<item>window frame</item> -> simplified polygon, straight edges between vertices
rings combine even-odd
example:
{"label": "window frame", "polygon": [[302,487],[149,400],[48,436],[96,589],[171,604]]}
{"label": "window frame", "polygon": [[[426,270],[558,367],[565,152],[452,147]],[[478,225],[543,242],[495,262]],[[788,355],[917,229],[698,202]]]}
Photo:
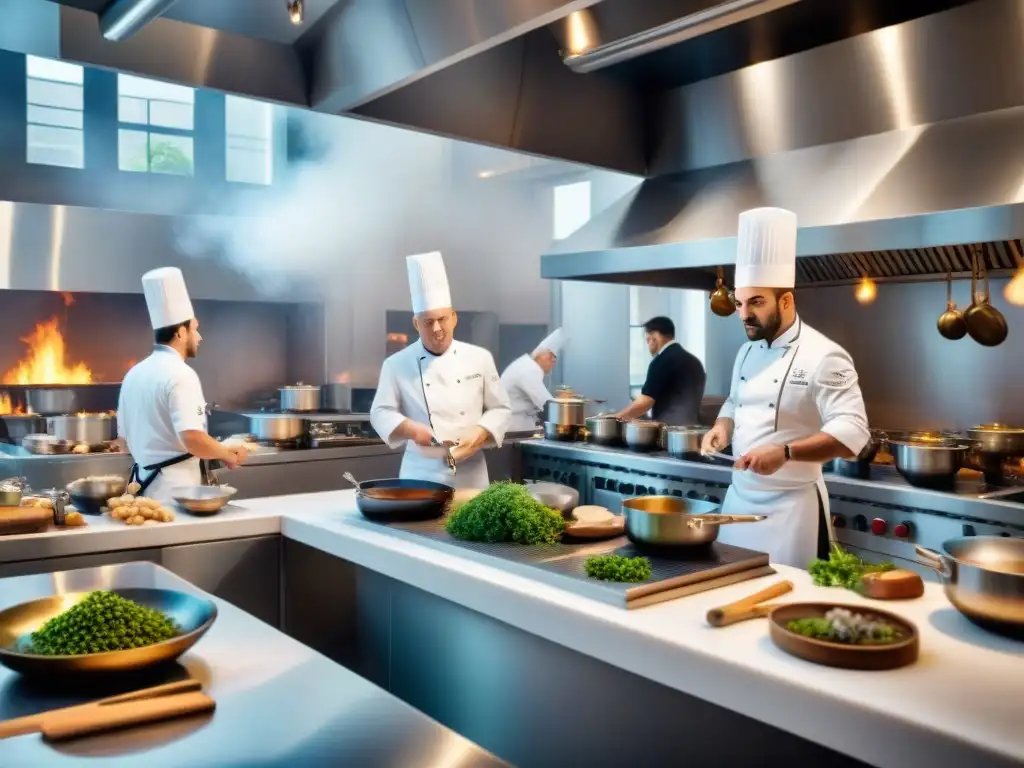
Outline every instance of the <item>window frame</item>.
{"label": "window frame", "polygon": [[[41,56],[25,55],[25,163],[33,165],[80,170],[86,168],[85,145],[86,104],[85,97],[85,67],[79,64]],[[76,132],[79,143],[76,159],[81,163],[56,163],[32,158],[32,149],[40,143],[33,140],[34,128],[62,132]],[[33,95],[33,82],[62,89],[75,89],[80,104],[78,108],[60,106],[48,103],[39,94]],[[33,72],[34,64],[46,66],[55,65],[49,77],[42,71]],[[56,115],[66,113],[71,116],[70,124],[57,122]],[[58,75],[61,69],[75,74],[69,79]],[[44,119],[41,110],[46,110],[51,116],[49,123]]]}
{"label": "window frame", "polygon": [[[224,94],[224,180],[231,184],[246,184],[258,187],[271,186],[274,182],[274,170],[276,153],[277,125],[277,117],[274,103],[233,94]],[[228,112],[234,102],[257,106],[266,110],[266,136],[256,136],[252,134],[233,132]],[[255,181],[251,179],[231,178],[232,152],[250,153],[256,155],[262,152],[265,175],[265,181]],[[262,143],[262,147],[250,147],[236,146],[239,141],[244,142]]]}
{"label": "window frame", "polygon": [[[196,175],[196,106],[197,88],[167,83],[163,81],[117,72],[116,89],[117,144],[117,167],[119,172],[130,173],[145,173],[194,179]],[[152,169],[152,143],[154,136],[158,138],[173,137],[188,140],[190,147],[188,155],[190,162],[190,170],[188,174]],[[187,104],[191,110],[191,128],[178,128],[152,122],[152,108],[154,103],[161,104]],[[141,134],[145,136],[145,154],[147,166],[145,170],[123,167],[121,153],[122,137],[124,133]],[[156,96],[148,96],[122,92],[122,83],[153,83],[171,90],[187,91],[191,96],[191,101],[177,101],[173,99]],[[122,99],[130,99],[144,102],[146,123],[122,118]]]}

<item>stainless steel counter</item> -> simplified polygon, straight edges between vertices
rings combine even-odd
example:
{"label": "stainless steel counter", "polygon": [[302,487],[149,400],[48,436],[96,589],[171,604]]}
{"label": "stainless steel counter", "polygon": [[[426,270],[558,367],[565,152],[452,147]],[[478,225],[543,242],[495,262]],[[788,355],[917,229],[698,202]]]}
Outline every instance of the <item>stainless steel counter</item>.
{"label": "stainless steel counter", "polygon": [[[188,677],[199,678],[218,705],[212,714],[54,745],[47,744],[36,734],[0,741],[0,765],[24,767],[39,766],[93,765],[99,757],[104,766],[218,766],[299,766],[344,765],[407,768],[413,766],[458,765],[462,767],[497,766],[505,763],[378,687],[228,603],[214,598],[220,615],[207,635],[176,665],[155,675],[122,679],[101,689],[76,687],[66,681],[58,689],[41,687],[0,667],[0,720],[87,701],[98,697]],[[203,593],[159,566],[145,563],[130,564],[0,580],[0,609],[46,595],[103,588],[136,586],[165,588]]]}

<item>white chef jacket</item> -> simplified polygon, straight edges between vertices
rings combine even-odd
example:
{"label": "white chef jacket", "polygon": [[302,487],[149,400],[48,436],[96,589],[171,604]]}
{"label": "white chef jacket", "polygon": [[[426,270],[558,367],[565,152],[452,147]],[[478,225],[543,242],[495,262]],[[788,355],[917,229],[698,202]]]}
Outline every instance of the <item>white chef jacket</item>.
{"label": "white chef jacket", "polygon": [[[730,393],[718,416],[733,419],[732,455],[738,457],[759,446],[771,444],[784,445],[808,437],[820,431],[830,434],[856,455],[870,439],[864,404],[853,362],[847,351],[797,318],[792,327],[770,344],[765,341],[747,342],[739,351],[733,369]],[[824,487],[820,463],[789,461],[773,475],[763,477],[748,470],[734,471],[723,509],[726,514],[767,514],[768,519],[760,523],[722,527],[719,541],[770,553],[771,561],[803,568],[816,556],[820,499],[832,539],[827,492]]]}
{"label": "white chef jacket", "polygon": [[[188,452],[179,436],[183,431],[207,430],[206,403],[198,375],[173,348],[158,344],[151,355],[131,368],[125,376],[120,389],[117,419],[118,435],[126,440],[128,449],[139,468],[139,477],[145,479],[150,473],[143,468]],[[163,469],[146,491],[146,496],[170,502],[172,489],[179,486],[202,484],[199,459],[192,459]]]}
{"label": "white chef jacket", "polygon": [[535,429],[538,423],[537,414],[553,396],[544,384],[544,372],[531,355],[523,355],[511,363],[501,375],[500,382],[510,400],[512,412],[509,430],[515,432]]}
{"label": "white chef jacket", "polygon": [[458,465],[456,475],[452,474],[446,463],[444,447],[422,447],[403,439],[392,439],[392,435],[405,418],[428,425],[432,422],[435,437],[439,442],[456,441],[467,436],[474,427],[484,427],[500,448],[511,417],[510,402],[500,383],[493,358],[486,349],[454,340],[443,355],[433,355],[418,341],[384,360],[370,415],[372,425],[379,436],[393,448],[407,442],[399,477],[434,481],[461,488],[485,488],[490,483],[483,451]]}

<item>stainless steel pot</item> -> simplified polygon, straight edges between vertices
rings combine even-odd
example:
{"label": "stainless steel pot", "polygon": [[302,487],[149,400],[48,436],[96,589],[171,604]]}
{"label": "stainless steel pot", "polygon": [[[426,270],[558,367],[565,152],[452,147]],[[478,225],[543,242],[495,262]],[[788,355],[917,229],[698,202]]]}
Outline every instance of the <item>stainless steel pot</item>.
{"label": "stainless steel pot", "polygon": [[549,422],[544,422],[544,433],[545,439],[556,441],[574,441],[578,438],[579,427],[575,425],[566,425]]}
{"label": "stainless steel pot", "polygon": [[717,538],[720,525],[734,523],[757,522],[764,520],[766,516],[716,514],[720,507],[718,503],[668,496],[643,496],[624,500],[622,506],[626,534],[630,540],[640,544],[660,546],[693,546],[710,544]]}
{"label": "stainless steel pot", "polygon": [[28,409],[31,413],[43,416],[74,414],[79,410],[78,398],[75,389],[71,387],[51,387],[37,388],[31,387],[24,390]]}
{"label": "stainless steel pot", "polygon": [[349,384],[335,383],[330,383],[321,386],[321,407],[323,411],[334,413],[347,413],[351,412],[351,387]]}
{"label": "stainless steel pot", "polygon": [[586,425],[589,441],[595,444],[609,446],[615,446],[622,443],[622,422],[614,416],[607,415],[586,418]]}
{"label": "stainless steel pot", "polygon": [[664,426],[661,422],[646,420],[634,420],[626,423],[623,427],[623,438],[628,448],[635,451],[651,451],[658,450],[662,443],[662,437]]}
{"label": "stainless steel pot", "polygon": [[997,455],[1004,457],[1011,457],[1024,456],[1024,428],[1017,428],[997,423],[980,425],[968,431],[967,436],[971,443],[971,447],[978,453]]}
{"label": "stainless steel pot", "polygon": [[1024,632],[1024,539],[995,536],[968,536],[948,540],[943,543],[939,553],[919,546],[915,548],[918,554],[939,573],[947,597],[957,610],[969,619],[985,627],[999,631],[1008,629],[1016,633]]}
{"label": "stainless steel pot", "polygon": [[697,426],[671,426],[665,428],[665,447],[668,453],[675,458],[684,459],[693,458],[700,455],[701,442],[705,434],[709,431],[707,427]]}
{"label": "stainless steel pot", "polygon": [[954,485],[956,476],[963,465],[968,446],[963,444],[919,443],[891,440],[887,443],[889,451],[893,457],[895,466],[900,473],[911,485],[937,489],[948,489]]}
{"label": "stainless steel pot", "polygon": [[47,418],[47,432],[59,440],[63,440],[95,446],[116,439],[116,425],[115,418],[107,414],[77,414],[68,415],[51,416]]}
{"label": "stainless steel pot", "polygon": [[37,434],[46,432],[46,419],[42,416],[32,414],[0,415],[0,428],[3,432],[0,436],[0,441],[15,445],[19,445],[24,437],[31,434]]}
{"label": "stainless steel pot", "polygon": [[300,440],[306,435],[306,420],[302,418],[283,414],[249,414],[249,431],[258,441],[289,442]]}
{"label": "stainless steel pot", "polygon": [[871,429],[870,439],[857,457],[850,459],[837,458],[830,462],[832,472],[840,476],[864,479],[870,478],[870,467],[875,457],[887,438],[886,433]]}
{"label": "stainless steel pot", "polygon": [[321,405],[321,387],[313,385],[306,385],[300,382],[298,384],[286,386],[279,389],[280,407],[282,411],[293,412],[317,412]]}
{"label": "stainless steel pot", "polygon": [[22,446],[31,453],[37,455],[51,455],[66,454],[71,452],[75,446],[74,442],[66,440],[61,440],[49,434],[34,434],[26,435],[22,440]]}
{"label": "stainless steel pot", "polygon": [[546,402],[545,409],[545,421],[550,423],[567,426],[585,426],[585,413],[586,399],[577,397],[557,397]]}

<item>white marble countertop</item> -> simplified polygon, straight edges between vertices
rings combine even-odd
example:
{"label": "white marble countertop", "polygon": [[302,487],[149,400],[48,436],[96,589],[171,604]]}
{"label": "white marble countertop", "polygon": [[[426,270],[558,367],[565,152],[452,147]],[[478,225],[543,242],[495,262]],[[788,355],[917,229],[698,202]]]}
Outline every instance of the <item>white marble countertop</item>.
{"label": "white marble countertop", "polygon": [[973,626],[950,606],[938,585],[927,585],[925,597],[883,606],[915,623],[921,634],[921,659],[909,668],[883,672],[858,672],[817,666],[785,654],[772,644],[763,619],[715,630],[705,623],[707,609],[741,598],[784,577],[796,584],[786,601],[823,600],[860,604],[866,600],[849,591],[814,587],[805,571],[777,565],[778,575],[627,612],[577,595],[464,557],[455,549],[443,552],[350,522],[357,513],[352,491],[245,500],[209,519],[180,514],[176,523],[133,528],[106,520],[94,520],[88,529],[0,538],[0,562],[23,558],[24,551],[98,552],[276,533],[402,581],[589,656],[759,720],[884,768],[1023,765],[1024,747],[1016,705],[1024,688],[1024,644],[993,635]]}

